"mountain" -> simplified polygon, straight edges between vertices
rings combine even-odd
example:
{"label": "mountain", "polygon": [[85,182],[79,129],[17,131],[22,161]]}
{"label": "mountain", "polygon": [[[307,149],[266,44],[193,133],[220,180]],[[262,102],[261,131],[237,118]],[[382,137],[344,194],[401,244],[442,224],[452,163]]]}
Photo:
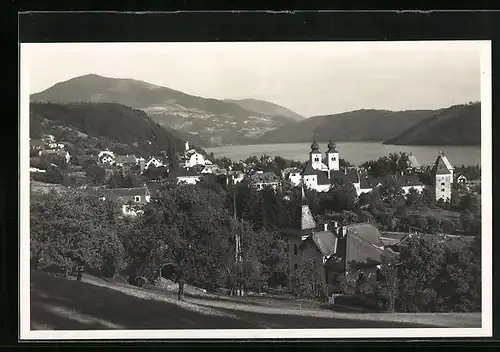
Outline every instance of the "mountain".
{"label": "mountain", "polygon": [[332,138],[335,141],[374,141],[383,142],[398,135],[414,125],[432,116],[437,111],[427,110],[401,111],[396,112],[381,110],[358,110],[337,114],[311,117],[305,120],[284,126],[268,132],[254,141],[258,143],[292,143],[311,142],[314,138],[319,142],[325,142]]}
{"label": "mountain", "polygon": [[146,152],[144,153],[165,150],[172,146],[178,151],[184,150],[184,140],[178,136],[170,133],[150,119],[144,111],[113,103],[72,103],[66,104],[44,103],[30,103],[30,138],[39,138],[42,133],[48,133],[47,128],[76,131],[79,135],[92,137],[131,147]]}
{"label": "mountain", "polygon": [[187,94],[171,89],[132,79],[110,78],[93,74],[89,74],[58,83],[44,91],[31,95],[30,100],[36,102],[68,103],[75,102],[105,102],[116,103],[143,110],[156,122],[162,126],[171,128],[179,131],[190,137],[190,141],[198,141],[207,146],[230,144],[244,144],[270,130],[283,126],[292,122],[290,118],[280,115],[269,115],[246,110],[238,104],[214,99],[208,99]]}
{"label": "mountain", "polygon": [[295,121],[300,121],[306,118],[282,106],[266,101],[255,99],[225,99],[224,102],[234,103],[249,111],[264,115],[273,116],[282,116],[286,117]]}
{"label": "mountain", "polygon": [[480,103],[473,103],[465,105],[458,105],[438,111],[430,117],[412,126],[397,136],[386,141],[385,144],[406,145],[481,145],[481,107]]}

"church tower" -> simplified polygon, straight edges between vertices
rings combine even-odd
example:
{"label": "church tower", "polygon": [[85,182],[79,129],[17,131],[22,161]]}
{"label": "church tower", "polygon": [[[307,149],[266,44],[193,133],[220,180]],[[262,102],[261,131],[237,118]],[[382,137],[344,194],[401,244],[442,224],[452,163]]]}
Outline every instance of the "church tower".
{"label": "church tower", "polygon": [[436,203],[440,198],[441,200],[451,202],[451,192],[453,180],[453,174],[454,168],[448,160],[444,153],[440,151],[432,169],[434,177],[435,193]]}
{"label": "church tower", "polygon": [[337,150],[336,149],[336,145],[331,139],[328,144],[328,149],[326,155],[328,170],[330,171],[332,170],[337,171],[340,169],[339,164],[339,154]]}
{"label": "church tower", "polygon": [[313,169],[320,170],[322,165],[322,158],[321,153],[319,150],[319,146],[315,139],[311,145],[310,159],[311,165]]}

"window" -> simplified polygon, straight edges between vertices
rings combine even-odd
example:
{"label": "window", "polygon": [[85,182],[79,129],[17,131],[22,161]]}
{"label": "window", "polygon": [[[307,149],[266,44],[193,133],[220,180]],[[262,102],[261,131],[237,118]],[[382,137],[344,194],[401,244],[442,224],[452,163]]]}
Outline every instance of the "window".
{"label": "window", "polygon": [[444,186],[446,184],[443,182],[442,181],[441,186]]}
{"label": "window", "polygon": [[332,158],[332,161],[336,161],[336,157],[334,155]]}
{"label": "window", "polygon": [[294,244],[294,255],[297,255],[298,253],[298,249],[296,244]]}
{"label": "window", "polygon": [[135,202],[140,202],[140,196],[135,196],[134,198]]}
{"label": "window", "polygon": [[444,187],[442,190],[441,188],[441,192],[445,192],[445,191]]}

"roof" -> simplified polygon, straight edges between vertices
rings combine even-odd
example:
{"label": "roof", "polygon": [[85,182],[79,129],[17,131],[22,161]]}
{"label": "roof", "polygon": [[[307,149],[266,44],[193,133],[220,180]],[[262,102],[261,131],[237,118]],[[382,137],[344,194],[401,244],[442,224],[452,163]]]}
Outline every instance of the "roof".
{"label": "roof", "polygon": [[185,169],[183,168],[177,171],[176,177],[189,177],[200,176],[195,170],[191,169]]}
{"label": "roof", "polygon": [[417,186],[423,186],[424,184],[422,183],[417,175],[388,175],[380,177],[371,177],[366,175],[360,178],[360,188],[364,189],[376,187],[379,184],[384,185],[392,182],[396,184],[396,185],[400,187]]}
{"label": "roof", "polygon": [[136,196],[144,196],[149,195],[149,191],[147,187],[140,187],[136,188],[119,188],[111,189],[109,190],[110,196],[112,199],[117,200],[121,198],[128,198]]}
{"label": "roof", "polygon": [[358,173],[356,169],[354,168],[347,168],[343,170],[334,170],[330,171],[330,178],[333,179],[343,179],[349,181],[353,183],[358,183],[359,181]]}
{"label": "roof", "polygon": [[410,154],[408,157],[409,162],[410,166],[410,167],[415,168],[419,168],[421,166],[420,164],[414,155]]}
{"label": "roof", "polygon": [[397,183],[400,187],[407,186],[421,186],[424,184],[418,179],[420,178],[416,175],[401,175],[395,177]]}
{"label": "roof", "polygon": [[324,256],[329,256],[335,253],[337,248],[338,238],[330,231],[320,231],[322,232],[317,232],[312,235],[311,238],[314,243],[320,252]]}
{"label": "roof", "polygon": [[319,152],[319,145],[315,139],[311,145],[311,152],[315,152],[315,153]]}
{"label": "roof", "polygon": [[136,163],[136,157],[132,155],[117,155],[115,159],[115,162],[119,164],[122,163],[122,164],[129,163]]}
{"label": "roof", "polygon": [[336,149],[336,144],[332,141],[334,140],[330,140],[328,144],[328,149],[327,153],[333,153],[337,152]]}
{"label": "roof", "polygon": [[440,154],[437,158],[432,169],[433,173],[438,174],[450,174],[453,169],[454,169],[444,154]]}
{"label": "roof", "polygon": [[311,229],[315,229],[316,227],[316,223],[313,217],[309,207],[308,205],[301,205],[300,213],[299,211],[294,218],[293,227],[296,229],[302,230]]}
{"label": "roof", "polygon": [[272,183],[280,181],[278,177],[275,173],[271,172],[266,172],[264,173],[256,173],[250,176],[250,181],[254,183]]}
{"label": "roof", "polygon": [[301,230],[299,231],[305,230],[316,229],[316,223],[313,217],[310,209],[307,203],[307,199],[306,199],[303,187],[302,186],[301,204],[296,210],[295,214],[293,214],[292,223],[292,228],[296,230]]}
{"label": "roof", "polygon": [[376,227],[369,223],[358,223],[356,224],[352,224],[347,226],[346,231],[346,236],[355,236],[360,238],[364,241],[377,246],[383,246],[383,242],[380,240],[381,234]]}

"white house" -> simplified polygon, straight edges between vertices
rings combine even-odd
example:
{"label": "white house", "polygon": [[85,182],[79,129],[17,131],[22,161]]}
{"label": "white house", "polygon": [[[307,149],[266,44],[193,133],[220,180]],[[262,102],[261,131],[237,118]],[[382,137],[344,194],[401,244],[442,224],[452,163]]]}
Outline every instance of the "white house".
{"label": "white house", "polygon": [[439,152],[439,154],[435,162],[432,170],[434,175],[434,182],[435,190],[436,202],[441,199],[445,201],[451,201],[451,192],[453,181],[453,177],[454,168],[451,164],[446,157],[443,152]]}
{"label": "white house", "polygon": [[301,169],[297,168],[289,168],[285,170],[284,169],[284,173],[283,177],[288,180],[290,184],[294,187],[300,185],[302,181]]}
{"label": "white house", "polygon": [[194,170],[190,169],[181,169],[176,176],[177,182],[178,184],[182,183],[189,184],[195,184],[199,182],[201,177],[201,175],[197,174]]}
{"label": "white house", "polygon": [[206,165],[206,163],[205,159],[203,155],[195,151],[189,156],[190,157],[186,160],[185,167],[187,168],[191,168],[197,165]]}
{"label": "white house", "polygon": [[145,169],[148,169],[152,164],[155,167],[165,166],[164,165],[158,158],[152,157],[145,163]]}
{"label": "white house", "polygon": [[211,164],[207,164],[201,171],[202,174],[216,174],[219,170],[219,169],[218,165]]}

